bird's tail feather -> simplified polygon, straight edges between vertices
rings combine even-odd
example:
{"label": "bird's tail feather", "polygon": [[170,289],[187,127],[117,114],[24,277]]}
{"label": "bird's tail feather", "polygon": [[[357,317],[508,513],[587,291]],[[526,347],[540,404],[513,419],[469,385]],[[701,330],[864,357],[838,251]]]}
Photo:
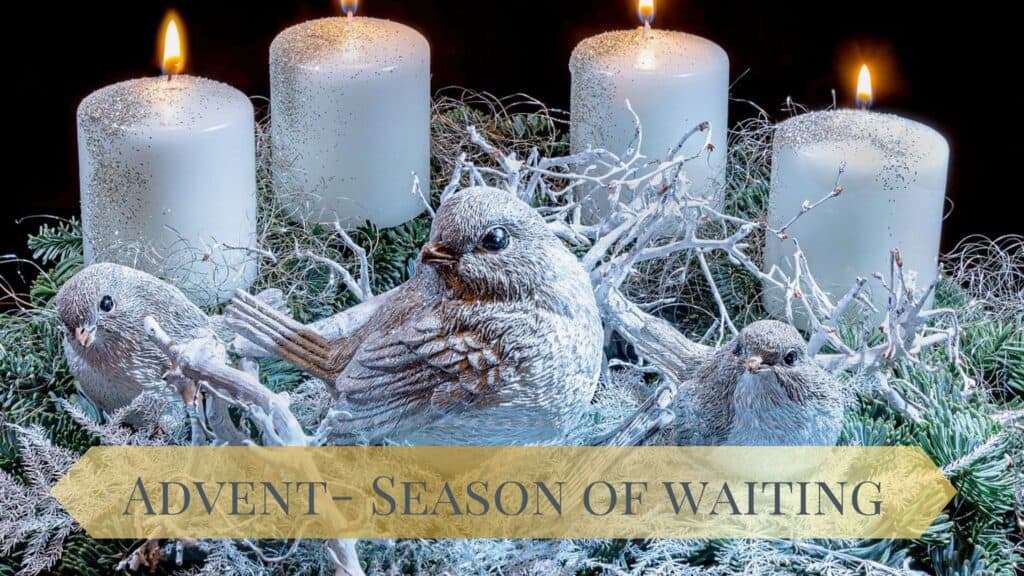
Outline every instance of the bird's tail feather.
{"label": "bird's tail feather", "polygon": [[333,357],[331,343],[313,329],[298,322],[257,298],[238,290],[225,313],[228,323],[234,330],[260,347],[299,367],[315,376],[330,382],[337,376],[337,369],[332,361]]}
{"label": "bird's tail feather", "polygon": [[[285,315],[289,314],[286,300],[282,291],[276,288],[268,288],[255,295],[254,298],[273,309]],[[230,343],[234,341],[237,335],[235,328],[224,315],[216,315],[210,317],[211,323],[211,328],[218,338],[225,343]]]}

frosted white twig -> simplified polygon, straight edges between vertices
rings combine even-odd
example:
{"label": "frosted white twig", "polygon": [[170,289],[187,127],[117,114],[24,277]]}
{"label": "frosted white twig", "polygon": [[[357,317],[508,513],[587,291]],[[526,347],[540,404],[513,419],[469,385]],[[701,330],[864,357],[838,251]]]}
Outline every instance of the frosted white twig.
{"label": "frosted white twig", "polygon": [[413,173],[412,193],[418,197],[424,206],[424,208],[431,218],[435,217],[435,212],[430,202],[429,193],[424,193],[421,184],[419,174]]}
{"label": "frosted white twig", "polygon": [[369,279],[370,269],[366,250],[353,240],[337,220],[333,224],[335,231],[347,248],[353,252],[359,261],[359,275],[358,280],[343,266],[337,262],[307,249],[302,249],[296,242],[295,253],[296,257],[310,260],[328,267],[329,271],[328,285],[333,286],[339,278],[349,292],[360,302],[370,299],[373,295]]}
{"label": "frosted white twig", "polygon": [[217,245],[217,246],[229,251],[241,251],[253,254],[265,259],[273,263],[277,263],[278,259],[271,251],[256,247],[240,246],[222,243]]}
{"label": "frosted white twig", "polygon": [[282,445],[308,445],[308,439],[301,427],[290,411],[287,397],[270,391],[249,373],[230,366],[224,345],[213,336],[199,338],[181,343],[174,342],[152,317],[146,317],[144,322],[147,335],[168,357],[172,363],[171,376],[179,375],[241,408],[248,410],[263,427],[262,433],[272,437],[283,439]]}
{"label": "frosted white twig", "polygon": [[840,183],[842,176],[845,172],[846,168],[846,163],[842,162],[839,167],[835,182],[831,191],[823,197],[812,203],[808,201],[804,201],[801,206],[799,212],[781,226],[771,231],[784,240],[788,232],[789,228],[807,213],[816,208],[830,199],[838,196],[843,192],[843,188]]}
{"label": "frosted white twig", "polygon": [[343,242],[356,256],[359,262],[359,279],[356,290],[354,292],[358,300],[362,302],[372,297],[373,293],[370,286],[370,269],[368,260],[366,250],[352,239],[343,228],[338,221],[334,221],[334,227],[335,231],[341,238]]}
{"label": "frosted white twig", "polygon": [[709,267],[703,251],[697,249],[696,257],[707,281],[713,297],[718,307],[720,323],[721,328],[719,334],[719,344],[724,343],[724,328],[727,327],[734,336],[738,331],[733,322]]}
{"label": "frosted white twig", "polygon": [[[209,390],[220,398],[248,411],[249,418],[261,431],[265,445],[288,446],[304,446],[311,444],[311,438],[306,435],[290,408],[289,398],[285,395],[274,393],[260,383],[257,375],[250,371],[237,369],[229,365],[225,347],[214,337],[203,337],[182,343],[175,343],[152,317],[146,317],[144,322],[147,335],[168,357],[172,362],[171,376],[177,375],[192,382],[197,387]],[[338,576],[363,576],[356,554],[354,540],[336,540],[328,543]]]}

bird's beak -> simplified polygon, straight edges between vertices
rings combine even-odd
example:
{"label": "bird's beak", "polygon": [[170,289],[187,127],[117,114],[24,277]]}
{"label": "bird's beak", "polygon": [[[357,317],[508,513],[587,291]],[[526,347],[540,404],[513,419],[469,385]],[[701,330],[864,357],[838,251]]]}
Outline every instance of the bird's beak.
{"label": "bird's beak", "polygon": [[744,360],[743,364],[747,371],[751,373],[756,373],[760,371],[763,365],[763,358],[759,355],[754,355]]}
{"label": "bird's beak", "polygon": [[86,325],[75,328],[74,335],[75,340],[83,347],[89,347],[95,339],[95,333],[96,327],[93,325]]}
{"label": "bird's beak", "polygon": [[439,242],[432,242],[424,246],[421,252],[421,261],[424,263],[439,266],[452,266],[456,260],[456,256]]}

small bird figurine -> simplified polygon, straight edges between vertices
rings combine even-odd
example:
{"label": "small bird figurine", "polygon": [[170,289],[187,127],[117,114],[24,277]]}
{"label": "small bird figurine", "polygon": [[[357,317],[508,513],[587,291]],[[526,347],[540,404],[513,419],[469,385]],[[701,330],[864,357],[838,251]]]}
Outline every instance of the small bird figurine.
{"label": "small bird figurine", "polygon": [[219,326],[177,288],[147,273],[113,263],[97,263],[84,268],[63,285],[56,296],[56,310],[66,330],[64,350],[70,369],[86,396],[105,412],[110,413],[131,403],[144,389],[162,384],[162,377],[170,365],[167,356],[144,334],[143,319],[151,315],[171,337],[179,341],[197,337],[204,329],[225,336],[231,333]]}
{"label": "small bird figurine", "polygon": [[762,320],[746,326],[733,341],[710,356],[683,385],[677,400],[677,409],[688,414],[690,424],[679,439],[680,443],[703,445],[794,445],[830,446],[835,444],[842,426],[846,400],[839,382],[807,355],[806,344],[798,331],[789,324],[772,320]]}
{"label": "small bird figurine", "polygon": [[582,266],[549,229],[537,212],[507,191],[478,186],[454,193],[443,202],[433,222],[429,244],[422,248],[416,272],[409,281],[379,298],[386,298],[367,323],[347,337],[329,339],[239,293],[226,315],[239,334],[333,385],[340,417],[332,422],[337,433],[372,442],[388,440],[412,444],[455,445],[505,445],[551,443],[562,439],[594,395],[602,359],[602,328],[590,281]]}

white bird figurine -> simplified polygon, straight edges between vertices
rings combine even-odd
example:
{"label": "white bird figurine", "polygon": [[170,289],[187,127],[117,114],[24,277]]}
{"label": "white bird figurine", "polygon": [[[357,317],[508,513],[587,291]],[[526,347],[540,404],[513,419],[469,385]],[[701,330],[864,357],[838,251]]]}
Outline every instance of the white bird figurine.
{"label": "white bird figurine", "polygon": [[338,432],[376,442],[386,439],[413,444],[528,444],[557,442],[564,437],[593,398],[601,367],[603,331],[590,280],[577,259],[549,229],[537,212],[507,191],[479,186],[454,193],[443,202],[434,219],[429,243],[423,247],[416,272],[409,281],[385,295],[368,321],[348,337],[328,338],[240,293],[226,315],[244,337],[328,382],[338,397],[337,408],[344,414],[333,422]]}

